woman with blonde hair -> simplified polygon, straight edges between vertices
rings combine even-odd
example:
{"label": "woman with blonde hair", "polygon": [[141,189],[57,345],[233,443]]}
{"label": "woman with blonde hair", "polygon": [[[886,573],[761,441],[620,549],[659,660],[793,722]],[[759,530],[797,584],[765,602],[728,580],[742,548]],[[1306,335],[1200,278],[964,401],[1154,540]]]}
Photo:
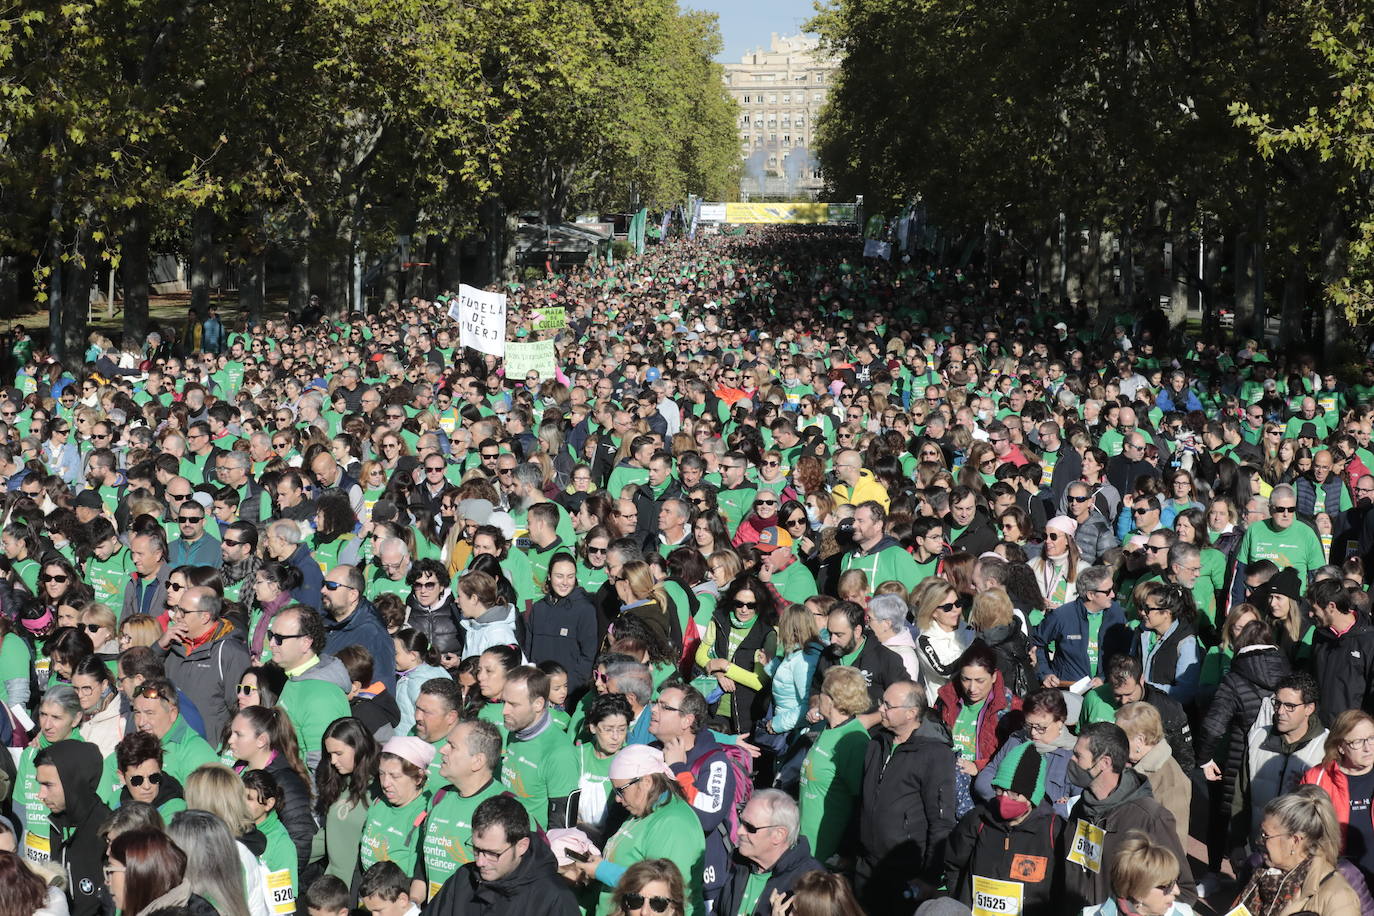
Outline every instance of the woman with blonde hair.
{"label": "woman with blonde hair", "polygon": [[[641,560],[633,560],[622,564],[620,576],[610,579],[621,602],[621,613],[639,617],[671,646],[680,645],[684,625],[676,617],[679,613],[660,584],[656,580],[649,564]],[[687,613],[685,607],[680,614]]]}
{"label": "woman with blonde hair", "polygon": [[1299,913],[1321,916],[1352,916],[1361,912],[1359,897],[1337,867],[1342,827],[1337,821],[1339,807],[1333,811],[1331,803],[1301,790],[1273,799],[1265,806],[1258,839],[1266,868],[1257,868],[1248,883],[1236,899],[1234,912],[1243,906],[1243,912],[1279,916],[1294,916]]}
{"label": "woman with blonde hair", "polygon": [[994,651],[1005,684],[1016,696],[1022,696],[1035,685],[1034,673],[1030,665],[1031,644],[1020,619],[1015,613],[1013,604],[1005,588],[996,585],[975,595],[969,617],[969,623],[978,639]]}
{"label": "woman with blonde hair", "polygon": [[188,775],[184,788],[184,795],[188,809],[210,813],[226,826],[234,842],[242,873],[251,916],[265,916],[272,911],[270,893],[263,878],[263,871],[257,857],[245,843],[245,838],[256,845],[263,842],[261,835],[256,829],[253,816],[248,807],[242,782],[230,768],[221,764],[203,764]]}
{"label": "woman with blonde hair", "polygon": [[858,716],[868,711],[871,703],[865,679],[856,668],[836,665],[826,672],[818,695],[817,708],[826,725],[807,754],[803,768],[799,794],[800,834],[808,839],[814,856],[822,863],[838,851],[841,841],[858,806],[868,734]]}
{"label": "woman with blonde hair", "polygon": [[155,618],[142,614],[133,614],[123,620],[119,627],[119,647],[121,651],[137,646],[151,646],[158,642],[162,631]]}
{"label": "woman with blonde hair", "polygon": [[837,583],[836,589],[840,600],[851,601],[862,606],[867,606],[870,593],[870,586],[867,574],[861,569],[851,569],[842,573]]}
{"label": "woman with blonde hair", "polygon": [[[762,730],[767,733],[759,737],[774,749],[780,761],[791,759],[789,752],[802,727],[814,674],[824,647],[821,641],[816,619],[809,608],[800,604],[792,604],[783,611],[777,629],[779,656],[770,662],[768,669],[771,679],[773,714]],[[778,771],[785,774],[783,788],[791,788],[797,774],[781,764]]]}
{"label": "woman with blonde hair", "polygon": [[915,587],[909,604],[915,609],[917,634],[915,650],[920,661],[921,675],[928,697],[937,695],[940,688],[948,682],[954,671],[953,666],[972,642],[975,634],[963,620],[958,595],[948,581],[940,577],[930,577]]}
{"label": "woman with blonde hair", "polygon": [[[1130,830],[1120,842],[1110,868],[1112,897],[1101,905],[1084,907],[1080,916],[1191,916],[1194,912],[1189,905],[1176,901],[1181,864],[1171,850],[1154,842],[1142,831]],[[1267,911],[1251,911],[1258,914]]]}
{"label": "woman with blonde hair", "polygon": [[1143,701],[1124,704],[1115,714],[1115,722],[1125,733],[1128,739],[1128,761],[1131,767],[1148,780],[1155,799],[1173,815],[1182,848],[1187,849],[1191,795],[1191,783],[1173,757],[1170,745],[1165,740],[1162,718],[1153,705]]}

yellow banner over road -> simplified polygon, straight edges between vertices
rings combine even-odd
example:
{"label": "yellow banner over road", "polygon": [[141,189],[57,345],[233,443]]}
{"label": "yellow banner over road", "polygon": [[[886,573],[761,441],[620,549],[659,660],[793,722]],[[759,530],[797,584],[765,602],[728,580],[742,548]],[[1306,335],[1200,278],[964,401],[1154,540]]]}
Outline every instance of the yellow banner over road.
{"label": "yellow banner over road", "polygon": [[830,205],[825,203],[752,203],[734,202],[725,204],[725,223],[736,224],[811,224],[831,222]]}

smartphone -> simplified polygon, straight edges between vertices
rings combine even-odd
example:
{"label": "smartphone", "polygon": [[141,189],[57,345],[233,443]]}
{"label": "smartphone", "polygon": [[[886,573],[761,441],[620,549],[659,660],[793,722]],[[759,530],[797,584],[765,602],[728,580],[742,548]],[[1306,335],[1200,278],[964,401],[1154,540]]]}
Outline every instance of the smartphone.
{"label": "smartphone", "polygon": [[584,863],[590,861],[591,854],[587,852],[583,852],[572,849],[565,849],[564,851],[568,858]]}

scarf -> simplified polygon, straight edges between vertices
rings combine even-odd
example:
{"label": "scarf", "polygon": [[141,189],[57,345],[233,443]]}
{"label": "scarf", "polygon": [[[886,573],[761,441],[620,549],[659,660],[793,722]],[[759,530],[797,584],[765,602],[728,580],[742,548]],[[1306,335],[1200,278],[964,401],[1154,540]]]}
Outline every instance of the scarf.
{"label": "scarf", "polygon": [[230,585],[250,579],[255,576],[259,563],[258,558],[251,552],[245,559],[237,562],[223,562],[221,566],[221,576],[226,584]]}
{"label": "scarf", "polygon": [[1280,911],[1299,894],[1304,884],[1313,859],[1310,855],[1306,860],[1286,873],[1274,868],[1258,869],[1237,901],[1237,905],[1244,905],[1253,916],[1267,916]]}

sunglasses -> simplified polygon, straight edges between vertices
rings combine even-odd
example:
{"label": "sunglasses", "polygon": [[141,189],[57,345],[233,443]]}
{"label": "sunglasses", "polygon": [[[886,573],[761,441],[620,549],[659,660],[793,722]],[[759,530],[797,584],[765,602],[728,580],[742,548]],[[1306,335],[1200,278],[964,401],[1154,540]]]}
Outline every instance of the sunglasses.
{"label": "sunglasses", "polygon": [[1287,514],[1295,513],[1296,506],[1272,506],[1271,509],[1272,513]]}
{"label": "sunglasses", "polygon": [[645,895],[637,893],[626,893],[622,899],[625,912],[640,910],[647,902],[654,913],[666,913],[670,907],[677,907],[679,902],[667,897],[655,896],[646,897]]}
{"label": "sunglasses", "polygon": [[179,524],[196,524],[204,521],[204,516],[179,516],[177,520]]}
{"label": "sunglasses", "polygon": [[252,685],[243,683],[237,684],[237,694],[241,696],[248,696],[259,689],[256,685]]}
{"label": "sunglasses", "polygon": [[639,777],[632,780],[625,785],[624,786],[614,787],[613,791],[616,796],[622,799],[625,797],[625,793],[633,786],[642,780],[643,777]]}
{"label": "sunglasses", "polygon": [[243,540],[237,540],[226,538],[222,540],[222,546],[238,546],[247,543]]}
{"label": "sunglasses", "polygon": [[40,576],[40,581],[44,583],[56,582],[59,583],[66,583],[70,578],[65,574],[44,574]]}
{"label": "sunglasses", "polygon": [[300,638],[306,634],[282,634],[269,631],[268,638],[273,644],[280,646],[284,644],[286,640]]}
{"label": "sunglasses", "polygon": [[83,625],[84,630],[89,633],[94,634],[104,627],[100,624],[87,623]]}
{"label": "sunglasses", "polygon": [[145,775],[133,775],[126,778],[131,787],[140,787],[144,784],[145,780],[151,785],[156,786],[161,784],[163,776],[162,772],[158,772]]}

